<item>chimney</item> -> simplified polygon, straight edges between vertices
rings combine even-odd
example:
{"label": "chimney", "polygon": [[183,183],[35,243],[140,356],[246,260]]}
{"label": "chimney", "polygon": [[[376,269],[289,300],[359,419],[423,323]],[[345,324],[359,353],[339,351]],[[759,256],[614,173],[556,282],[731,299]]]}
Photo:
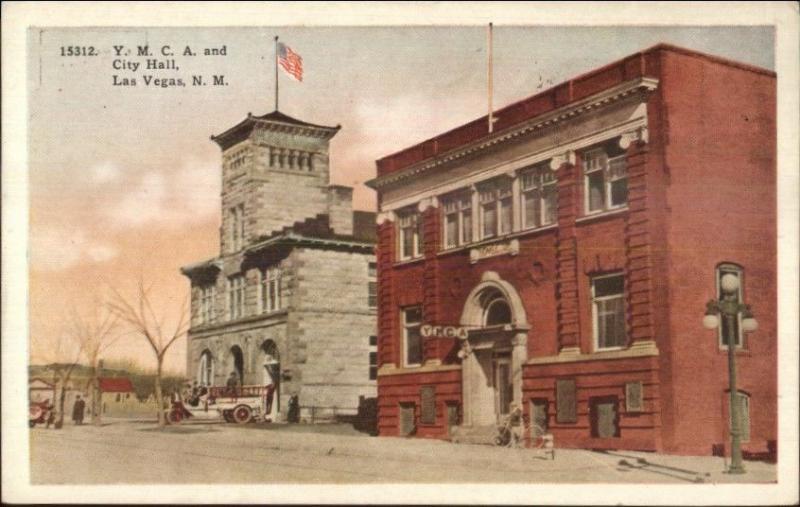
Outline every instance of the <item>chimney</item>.
{"label": "chimney", "polygon": [[337,185],[330,185],[328,188],[328,213],[331,227],[335,234],[349,236],[353,234],[353,220],[352,199],[353,191],[352,187]]}

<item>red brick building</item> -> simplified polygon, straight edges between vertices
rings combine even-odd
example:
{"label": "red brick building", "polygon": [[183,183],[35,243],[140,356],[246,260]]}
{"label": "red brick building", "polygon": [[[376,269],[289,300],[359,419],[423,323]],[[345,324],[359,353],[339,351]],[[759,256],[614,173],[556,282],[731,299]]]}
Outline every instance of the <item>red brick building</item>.
{"label": "red brick building", "polygon": [[[709,455],[713,446],[729,442],[727,346],[719,330],[707,331],[701,324],[707,300],[718,296],[721,275],[730,272],[741,278],[740,299],[751,304],[760,327],[750,334],[735,328],[740,389],[744,406],[744,450],[763,451],[777,437],[776,306],[776,74],[767,70],[663,44],[587,73],[498,111],[492,133],[484,117],[377,161],[377,177],[369,183],[378,191],[379,357],[379,434],[446,438],[454,425],[466,430],[494,425],[515,403],[523,405],[525,417],[547,426],[559,447],[634,449]],[[455,326],[463,336],[421,337],[424,326]]]}

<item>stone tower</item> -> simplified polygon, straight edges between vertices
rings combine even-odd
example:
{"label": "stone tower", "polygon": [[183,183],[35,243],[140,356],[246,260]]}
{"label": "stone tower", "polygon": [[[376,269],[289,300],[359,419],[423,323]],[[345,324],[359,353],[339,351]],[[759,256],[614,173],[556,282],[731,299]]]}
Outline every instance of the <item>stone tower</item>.
{"label": "stone tower", "polygon": [[[220,252],[223,256],[239,251],[256,240],[317,214],[328,214],[332,217],[351,215],[351,210],[343,214],[338,208],[344,206],[351,207],[351,199],[341,195],[343,188],[329,188],[329,143],[341,126],[329,127],[302,122],[277,111],[261,116],[248,115],[246,119],[221,134],[210,137],[222,148],[222,174]],[[331,226],[337,233],[348,234],[352,233],[352,221],[341,223],[332,220]]]}

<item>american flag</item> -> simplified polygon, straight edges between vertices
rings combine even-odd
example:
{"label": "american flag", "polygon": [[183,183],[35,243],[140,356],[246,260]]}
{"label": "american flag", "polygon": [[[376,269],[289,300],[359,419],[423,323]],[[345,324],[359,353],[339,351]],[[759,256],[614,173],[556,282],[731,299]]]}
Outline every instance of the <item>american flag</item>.
{"label": "american flag", "polygon": [[278,62],[285,72],[294,80],[302,82],[303,69],[301,56],[286,45],[282,43],[278,43]]}

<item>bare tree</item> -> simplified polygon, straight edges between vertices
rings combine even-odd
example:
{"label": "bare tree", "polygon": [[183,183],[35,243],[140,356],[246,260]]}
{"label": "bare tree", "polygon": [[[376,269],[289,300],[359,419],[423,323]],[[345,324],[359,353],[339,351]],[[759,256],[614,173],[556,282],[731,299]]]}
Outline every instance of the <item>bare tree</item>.
{"label": "bare tree", "polygon": [[189,326],[189,320],[187,316],[187,299],[183,300],[175,328],[165,329],[164,314],[157,318],[150,299],[151,286],[145,287],[143,282],[140,278],[135,300],[131,301],[126,300],[117,290],[113,289],[114,297],[110,305],[111,311],[128,324],[134,332],[144,337],[155,356],[157,363],[155,385],[155,393],[158,410],[158,427],[165,427],[165,414],[163,409],[162,378],[164,358],[170,347],[181,337],[187,333]]}
{"label": "bare tree", "polygon": [[101,405],[99,383],[99,361],[105,351],[116,342],[120,336],[119,319],[117,315],[108,310],[107,306],[95,300],[88,312],[82,314],[73,308],[70,314],[70,331],[75,341],[80,344],[82,354],[91,370],[91,410],[93,424],[100,426],[102,409]]}
{"label": "bare tree", "polygon": [[56,390],[54,394],[59,401],[51,400],[57,407],[57,419],[55,425],[55,429],[62,429],[64,420],[64,408],[66,396],[66,390],[72,374],[78,364],[83,353],[80,343],[76,342],[71,335],[61,332],[55,340],[44,342],[32,338],[33,349],[32,354],[36,360],[43,362],[51,373]]}

